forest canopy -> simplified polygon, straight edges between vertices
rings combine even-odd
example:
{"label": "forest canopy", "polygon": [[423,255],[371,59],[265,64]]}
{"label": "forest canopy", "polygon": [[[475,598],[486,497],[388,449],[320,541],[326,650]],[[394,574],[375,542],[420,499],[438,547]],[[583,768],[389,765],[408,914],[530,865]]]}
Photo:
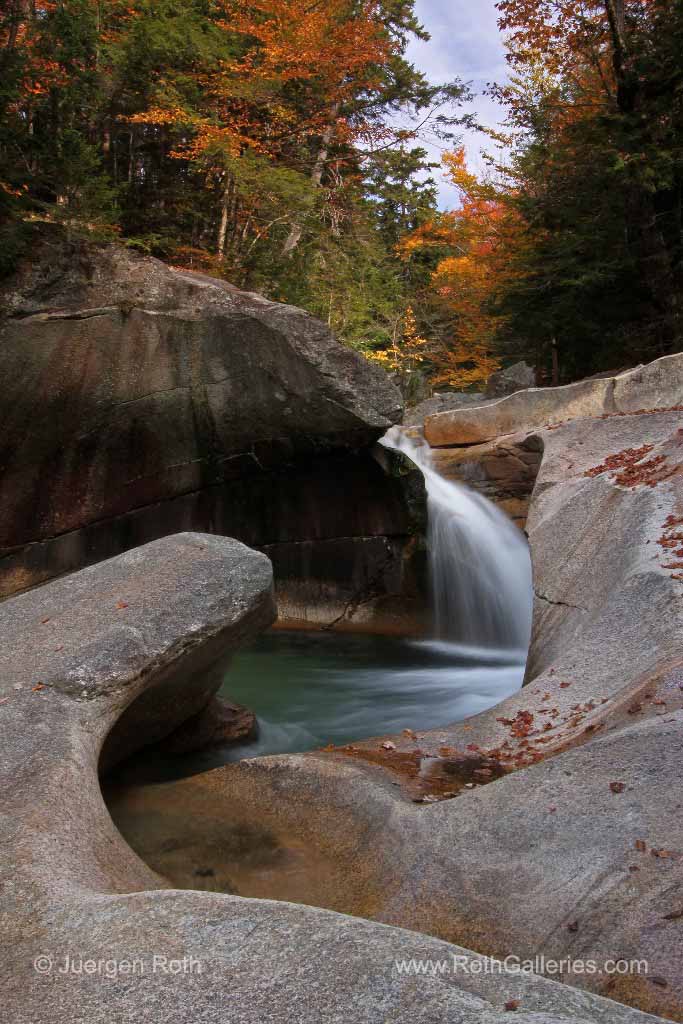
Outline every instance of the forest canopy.
{"label": "forest canopy", "polygon": [[438,377],[460,387],[464,355],[470,354],[470,367],[487,375],[486,358],[525,359],[536,368],[541,382],[554,383],[650,360],[681,349],[683,143],[683,2],[675,0],[502,0],[497,4],[510,67],[509,81],[489,88],[502,105],[506,118],[503,132],[490,132],[492,153],[482,180],[469,173],[462,149],[446,157],[447,170],[462,197],[459,209],[437,215],[400,243],[406,259],[428,251],[442,255],[432,276],[428,305],[433,319],[446,324],[441,343],[432,338]]}
{"label": "forest canopy", "polygon": [[[487,173],[472,174],[458,135],[470,122],[467,86],[458,80],[435,85],[405,56],[410,38],[429,38],[415,16],[413,0],[62,0],[5,0],[0,13],[0,273],[10,273],[42,224],[58,224],[68,237],[112,239],[177,265],[209,273],[309,310],[327,321],[343,340],[396,373],[408,395],[421,385],[476,390],[498,366],[523,358],[536,367],[540,381],[568,380],[650,359],[681,348],[683,121],[683,0],[501,0],[497,5],[511,72],[507,81],[489,86],[506,113],[502,130],[492,131]],[[446,171],[461,198],[457,210],[441,211],[425,138],[443,147]]]}

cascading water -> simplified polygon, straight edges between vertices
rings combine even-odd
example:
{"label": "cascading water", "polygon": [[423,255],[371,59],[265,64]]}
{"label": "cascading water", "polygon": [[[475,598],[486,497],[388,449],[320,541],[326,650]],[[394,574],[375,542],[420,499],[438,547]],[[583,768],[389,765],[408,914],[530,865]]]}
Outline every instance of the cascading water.
{"label": "cascading water", "polygon": [[530,556],[525,538],[505,514],[484,497],[464,486],[444,479],[432,468],[428,446],[414,442],[400,427],[394,427],[381,439],[384,445],[402,452],[416,464],[425,478],[428,501],[428,548],[436,634],[438,639],[474,647],[523,651],[525,658],[530,636],[532,608],[532,590]]}
{"label": "cascading water", "polygon": [[[428,540],[437,639],[420,640],[362,635],[277,633],[261,636],[252,649],[237,654],[225,679],[225,699],[245,703],[258,713],[260,728],[258,741],[165,761],[157,754],[151,755],[147,779],[156,780],[201,771],[232,760],[272,753],[299,752],[333,743],[341,745],[368,736],[397,733],[404,729],[432,729],[483,712],[519,690],[523,680],[531,623],[531,573],[528,547],[522,533],[489,501],[464,486],[444,480],[431,466],[428,446],[414,443],[400,428],[394,428],[382,439],[386,447],[399,450],[422,470],[428,495]],[[140,777],[141,766],[136,762],[136,780]]]}

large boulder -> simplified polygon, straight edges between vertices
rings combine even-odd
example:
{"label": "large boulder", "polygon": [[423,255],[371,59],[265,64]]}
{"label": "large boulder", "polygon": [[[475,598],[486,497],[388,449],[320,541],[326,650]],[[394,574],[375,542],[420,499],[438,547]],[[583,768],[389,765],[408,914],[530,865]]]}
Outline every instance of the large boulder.
{"label": "large boulder", "polygon": [[[0,373],[2,377],[0,457],[0,595],[6,595],[170,533],[199,530],[233,536],[269,552],[278,569],[290,574],[298,608],[314,607],[321,588],[328,594],[328,605],[319,612],[324,624],[342,616],[345,608],[362,603],[364,580],[377,577],[378,544],[387,567],[378,586],[378,596],[402,597],[405,547],[415,534],[400,478],[387,476],[370,453],[371,446],[401,415],[401,398],[384,372],[337,342],[325,325],[301,310],[240,291],[219,280],[175,269],[118,246],[67,245],[50,241],[0,291]],[[332,561],[316,546],[346,542],[346,558],[333,575],[307,578],[311,544],[321,573]]]}
{"label": "large boulder", "polygon": [[[164,739],[183,723],[206,710],[222,682],[231,652],[247,643],[275,619],[272,568],[267,558],[230,539],[187,533],[160,540],[0,604],[0,635],[3,639],[0,672],[12,720],[30,734],[34,715],[41,716],[40,735],[52,733],[51,713],[58,715],[63,701],[72,698],[84,709],[96,707],[102,688],[115,697],[117,721],[102,749],[102,764],[107,767],[141,747]],[[32,743],[31,737],[6,729],[3,733],[3,746],[11,761],[13,743]],[[40,767],[26,765],[27,779]],[[42,721],[43,707],[48,708],[47,719]]]}
{"label": "large boulder", "polygon": [[521,361],[500,370],[491,375],[486,385],[485,394],[486,398],[500,398],[514,393],[521,390],[525,390],[535,386],[535,370],[524,361]]}
{"label": "large boulder", "polygon": [[[231,540],[206,536],[170,537],[1,604],[0,709],[3,726],[0,797],[0,923],[4,1016],[15,1024],[103,1024],[149,1021],[248,1024],[320,1024],[347,1021],[411,1020],[419,1024],[456,1020],[469,1024],[504,1024],[513,1008],[521,1024],[637,1024],[646,1018],[617,1004],[530,974],[506,974],[491,968],[480,955],[423,935],[306,906],[197,891],[178,892],[143,863],[126,844],[104,808],[96,766],[106,737],[148,697],[144,713],[135,720],[136,743],[155,737],[192,709],[196,669],[219,661],[270,621],[273,611],[268,560]],[[387,805],[384,788],[373,786],[372,806]],[[230,827],[232,808],[219,814],[212,828]],[[268,837],[261,829],[261,863],[269,854]],[[343,841],[335,862],[342,863],[349,844]],[[251,836],[243,831],[238,842],[249,849]]]}
{"label": "large boulder", "polygon": [[589,418],[657,409],[674,408],[683,404],[683,354],[675,354],[611,378],[591,379],[560,387],[520,391],[498,401],[480,406],[444,412],[427,418],[425,424],[425,438],[434,447],[484,443],[502,435],[554,425],[580,418]]}

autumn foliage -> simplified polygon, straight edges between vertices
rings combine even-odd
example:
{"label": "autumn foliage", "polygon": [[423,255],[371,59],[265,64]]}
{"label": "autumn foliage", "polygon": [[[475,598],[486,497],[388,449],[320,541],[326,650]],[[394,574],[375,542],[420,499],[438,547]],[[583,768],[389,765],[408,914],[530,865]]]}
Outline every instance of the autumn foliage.
{"label": "autumn foliage", "polygon": [[520,276],[501,304],[520,349],[524,330],[527,348],[547,367],[551,348],[557,348],[565,377],[649,359],[681,348],[682,236],[680,230],[683,187],[683,107],[681,100],[683,81],[683,6],[668,0],[499,0],[500,26],[507,38],[510,81],[493,90],[507,109],[507,151],[498,163],[499,179],[536,239],[519,262]]}
{"label": "autumn foliage", "polygon": [[405,57],[410,38],[428,39],[414,12],[414,0],[84,0],[9,0],[0,7],[0,224],[5,243],[0,249],[0,274],[11,271],[41,224],[59,224],[70,237],[120,238],[125,244],[178,265],[225,277],[238,285],[303,306],[325,319],[347,343],[364,351],[383,351],[398,339],[422,275],[406,274],[396,250],[397,240],[433,214],[437,196],[420,133],[449,142],[462,115],[456,110],[465,90],[457,81],[434,85]]}
{"label": "autumn foliage", "polygon": [[479,180],[467,170],[463,149],[447,155],[444,164],[461,197],[457,210],[436,216],[403,240],[399,249],[407,261],[430,252],[439,257],[419,308],[423,323],[430,324],[428,354],[434,368],[433,383],[459,387],[480,386],[499,360],[526,359],[548,383],[644,361],[682,348],[683,236],[681,229],[683,202],[683,5],[664,0],[498,0],[499,24],[506,39],[510,79],[490,89],[504,109],[505,124],[489,134],[495,150],[487,156],[487,172]]}
{"label": "autumn foliage", "polygon": [[417,370],[426,357],[427,340],[419,334],[414,313],[411,307],[407,307],[405,314],[397,324],[390,345],[386,348],[368,352],[368,358],[382,365],[387,371],[397,375],[400,379],[408,377]]}
{"label": "autumn foliage", "polygon": [[495,295],[505,286],[511,272],[511,251],[521,244],[522,224],[493,186],[481,182],[468,170],[463,148],[445,155],[444,162],[451,182],[457,187],[460,197],[460,208],[431,220],[407,237],[401,244],[402,257],[407,260],[429,248],[448,253],[438,261],[431,278],[431,302],[449,326],[430,346],[429,357],[434,368],[432,383],[460,389],[481,386],[500,365],[496,352],[497,338],[504,324],[504,317],[495,311]]}
{"label": "autumn foliage", "polygon": [[[683,4],[672,0],[497,0],[510,70],[507,80],[489,89],[503,107],[503,123],[491,130],[485,173],[472,174],[457,136],[466,90],[457,82],[434,85],[408,59],[408,42],[427,37],[408,0],[5,0],[0,13],[0,274],[11,272],[41,226],[57,224],[69,237],[117,238],[135,249],[305,307],[326,321],[341,338],[409,382],[468,389],[480,388],[497,366],[524,358],[547,380],[567,380],[644,361],[681,349],[683,325]],[[459,193],[457,209],[441,212],[425,139],[445,150],[445,170]]]}
{"label": "autumn foliage", "polygon": [[[347,0],[331,0],[322,5],[298,0],[262,0],[246,4],[222,0],[216,28],[232,40],[241,41],[232,60],[222,60],[200,75],[201,103],[179,105],[167,94],[131,119],[139,123],[187,128],[191,134],[172,155],[220,164],[220,156],[237,157],[246,150],[276,158],[298,141],[322,134],[333,120],[337,137],[348,141],[362,133],[363,123],[351,125],[341,114],[342,105],[361,90],[370,90],[379,83],[378,68],[392,52],[392,41],[384,29],[377,4],[365,4],[353,12]],[[287,87],[295,83],[298,91],[287,94]]]}

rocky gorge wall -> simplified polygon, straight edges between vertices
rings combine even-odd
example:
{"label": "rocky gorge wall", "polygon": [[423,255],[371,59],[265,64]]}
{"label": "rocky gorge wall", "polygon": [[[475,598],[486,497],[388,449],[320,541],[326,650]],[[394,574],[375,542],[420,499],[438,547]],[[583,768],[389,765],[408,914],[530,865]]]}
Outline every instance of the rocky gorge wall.
{"label": "rocky gorge wall", "polygon": [[[212,670],[271,621],[274,611],[268,559],[230,539],[198,535],[170,536],[0,604],[0,719],[2,723],[0,916],[5,1008],[15,1024],[147,1021],[152,1010],[166,1021],[301,1022],[399,1020],[488,1024],[514,1019],[525,1024],[630,1024],[683,1019],[683,953],[680,898],[683,856],[680,780],[683,727],[683,445],[683,358],[639,371],[644,397],[657,387],[658,408],[582,417],[533,429],[543,455],[527,523],[534,567],[534,628],[525,688],[488,712],[436,729],[363,740],[338,749],[247,760],[170,784],[137,786],[132,801],[109,802],[118,832],[105,808],[96,775],[103,751],[115,757],[168,734],[206,705],[217,682]],[[565,969],[561,983],[533,972],[495,969],[481,955],[533,962],[533,957],[598,964],[597,972]],[[196,864],[216,866],[215,881],[229,856],[241,862],[240,893],[197,891]],[[138,959],[144,966],[126,979],[63,970],[65,955],[117,963]],[[249,865],[265,852],[270,880],[268,899],[250,891]],[[202,969],[174,977],[153,968],[153,957],[178,960],[191,955]],[[136,839],[140,822],[154,822],[140,860],[120,834]],[[445,967],[412,972],[396,966],[415,958]],[[603,969],[616,960],[648,966],[622,974]],[[305,890],[293,893],[293,876],[305,879]]]}
{"label": "rocky gorge wall", "polygon": [[[527,521],[534,576],[534,623],[525,687],[496,707],[464,721],[415,732],[407,719],[405,731],[310,754],[256,758],[161,787],[137,786],[133,802],[120,795],[111,804],[115,821],[149,865],[181,887],[196,887],[191,864],[210,865],[215,885],[238,883],[239,895],[298,900],[431,935],[501,959],[508,956],[596,963],[596,971],[565,970],[562,978],[573,986],[675,1021],[683,1020],[683,947],[680,900],[683,866],[680,772],[683,734],[683,355],[645,366],[608,389],[632,400],[633,410],[567,417],[562,390],[555,397],[560,407],[547,426],[533,419],[539,398],[516,396],[518,437],[534,438],[542,456]],[[265,836],[273,858],[266,895],[247,855],[230,855],[238,836],[259,845]],[[648,967],[610,973],[604,965],[617,960]],[[171,841],[192,851],[188,859],[167,852]],[[291,868],[299,857],[306,885],[298,887]],[[472,432],[476,409],[458,410]],[[569,1016],[576,988],[567,988],[564,1010]],[[483,431],[490,429],[488,406],[481,409]],[[616,1018],[627,1022],[632,1011],[621,1005]],[[144,825],[151,815],[157,823],[155,836]],[[192,833],[184,825],[192,809]],[[491,441],[509,445],[507,434]],[[588,1020],[596,1008],[585,1004]]]}
{"label": "rocky gorge wall", "polygon": [[324,325],[300,310],[239,291],[215,279],[179,271],[116,246],[72,245],[48,240],[25,268],[0,289],[0,373],[4,382],[0,399],[0,596],[6,596],[168,534],[191,529],[229,535],[268,552],[276,567],[282,618],[323,625],[356,623],[398,630],[416,627],[423,605],[421,477],[372,454],[375,441],[402,416],[401,398],[383,372],[338,343]]}

